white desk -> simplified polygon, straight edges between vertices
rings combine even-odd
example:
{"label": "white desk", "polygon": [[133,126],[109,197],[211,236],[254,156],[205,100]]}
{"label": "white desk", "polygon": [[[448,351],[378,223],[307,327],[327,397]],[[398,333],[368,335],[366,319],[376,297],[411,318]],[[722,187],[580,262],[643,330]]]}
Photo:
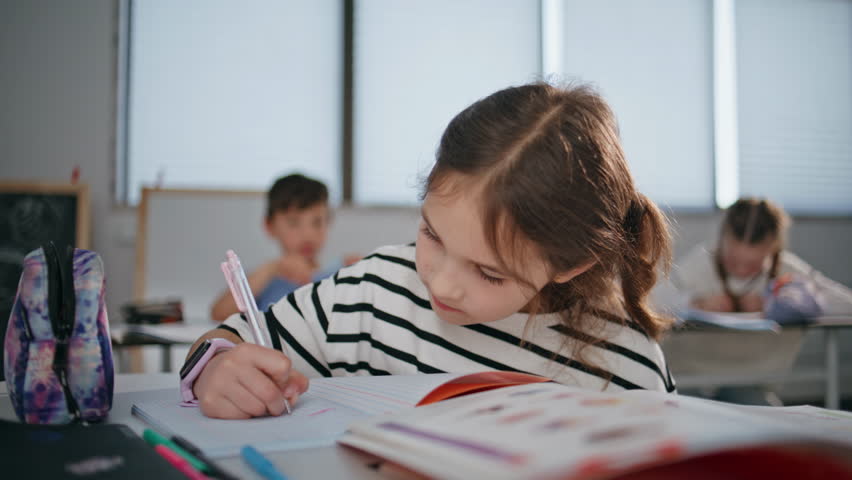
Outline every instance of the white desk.
{"label": "white desk", "polygon": [[161,365],[161,372],[168,373],[172,371],[172,347],[177,346],[191,346],[199,337],[221,324],[212,322],[185,322],[152,325],[148,324],[115,324],[110,326],[110,334],[117,364],[120,372],[127,372],[140,373],[144,370],[143,361],[140,355],[132,359],[128,354],[128,349],[138,349],[148,346],[159,346],[161,353],[160,361]]}
{"label": "white desk", "polygon": [[[332,478],[337,479],[372,479],[376,477],[376,471],[368,466],[371,462],[367,457],[341,447],[326,447],[274,453],[266,455],[275,463],[277,468],[290,479]],[[107,422],[126,424],[138,434],[148,427],[144,422],[131,415],[131,407],[134,401],[134,393],[168,388],[176,389],[178,382],[176,374],[153,373],[155,374],[122,374],[116,376],[114,403]],[[242,479],[253,480],[264,480],[237,457],[230,457],[219,460],[217,464]],[[7,392],[5,382],[0,382],[0,418],[14,420],[16,417]]]}
{"label": "white desk", "polygon": [[[663,347],[679,388],[689,388],[750,385],[775,385],[798,380],[822,380],[825,386],[824,395],[825,408],[838,409],[840,402],[840,380],[838,334],[841,329],[852,328],[852,318],[825,317],[812,324],[804,326],[786,327],[778,334],[767,332],[749,332],[725,330],[685,330],[672,332]],[[824,363],[821,369],[791,370],[804,335],[809,331],[821,331],[824,339]],[[719,352],[726,346],[736,342],[740,343],[738,352]],[[718,360],[719,366],[704,368],[697,363]]]}

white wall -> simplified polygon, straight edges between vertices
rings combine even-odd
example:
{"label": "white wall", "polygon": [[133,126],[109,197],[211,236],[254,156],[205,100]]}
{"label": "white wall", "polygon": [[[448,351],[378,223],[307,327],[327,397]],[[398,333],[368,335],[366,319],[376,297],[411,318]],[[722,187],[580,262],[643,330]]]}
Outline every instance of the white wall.
{"label": "white wall", "polygon": [[131,293],[134,255],[132,237],[135,226],[135,211],[113,208],[111,189],[114,169],[113,139],[115,128],[115,53],[116,3],[109,0],[89,0],[74,2],[39,0],[4,0],[0,5],[0,142],[0,177],[4,180],[32,180],[67,182],[75,165],[81,168],[81,182],[89,183],[92,208],[92,247],[103,255],[106,268],[110,313],[117,316],[117,306]]}
{"label": "white wall", "polygon": [[[108,276],[108,304],[113,320],[118,317],[118,306],[132,297],[134,259],[135,211],[113,206],[112,186],[114,167],[116,2],[109,0],[90,0],[71,2],[40,0],[4,0],[0,5],[0,166],[0,180],[67,181],[75,164],[81,166],[83,182],[90,184],[93,215],[92,248],[103,254]],[[848,254],[852,241],[852,219],[797,219],[790,240],[794,251],[829,276],[848,285],[852,285],[852,257]],[[715,236],[718,215],[684,214],[676,216],[677,249],[679,253],[704,238]],[[385,228],[381,218],[361,217],[358,233],[380,232]],[[845,353],[852,349],[852,342],[845,341],[839,346]]]}

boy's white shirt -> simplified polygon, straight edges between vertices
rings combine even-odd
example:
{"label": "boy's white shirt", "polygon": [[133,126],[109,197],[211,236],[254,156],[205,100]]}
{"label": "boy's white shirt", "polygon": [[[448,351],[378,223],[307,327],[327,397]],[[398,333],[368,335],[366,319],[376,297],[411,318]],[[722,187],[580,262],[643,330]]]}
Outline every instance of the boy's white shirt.
{"label": "boy's white shirt", "polygon": [[[557,314],[541,315],[526,329],[527,315],[520,313],[482,325],[492,330],[491,337],[473,329],[444,322],[429,308],[418,306],[408,298],[375,283],[355,281],[371,276],[410,292],[422,302],[428,302],[428,291],[412,268],[376,257],[369,258],[342,269],[333,277],[313,285],[304,286],[276,303],[271,310],[275,318],[291,337],[321,365],[352,365],[363,363],[393,374],[419,373],[416,366],[386,353],[389,348],[410,355],[418,361],[446,372],[462,373],[486,370],[488,366],[448,347],[457,346],[480,357],[497,361],[514,369],[549,377],[559,382],[600,390],[620,387],[574,367],[563,367],[530,350],[494,338],[494,332],[528,340],[542,349],[570,357],[571,349],[562,348],[566,337],[549,327],[560,322]],[[657,343],[632,328],[604,321],[599,335],[612,344],[610,349],[594,346],[583,349],[582,358],[646,389],[663,390],[673,386],[662,351]],[[320,371],[282,338],[283,352],[291,357],[294,367],[309,376],[325,374]],[[392,246],[378,249],[374,254],[401,259],[414,265],[415,246]],[[372,306],[407,323],[405,327],[378,319],[373,313],[362,311],[343,311],[353,305]],[[246,339],[251,339],[247,325],[239,316],[232,316],[224,322]],[[339,367],[330,369],[333,375],[364,375],[370,372],[362,369],[351,372]],[[327,320],[327,332],[318,320],[317,305]],[[637,355],[655,364],[659,374],[637,359]],[[347,338],[361,338],[357,341],[340,341]],[[423,335],[438,341],[425,341]],[[335,341],[328,340],[333,334]]]}
{"label": "boy's white shirt", "polygon": [[[671,281],[674,287],[681,295],[680,299],[684,304],[696,299],[720,295],[724,293],[723,285],[716,270],[714,248],[701,244],[692,248],[689,253],[677,261],[671,272]],[[852,314],[852,290],[845,286],[828,278],[791,252],[785,250],[780,253],[778,275],[788,273],[808,278],[813,282],[822,298],[824,314],[829,315]],[[738,295],[753,294],[763,295],[768,285],[768,268],[755,279],[728,278],[729,288]]]}

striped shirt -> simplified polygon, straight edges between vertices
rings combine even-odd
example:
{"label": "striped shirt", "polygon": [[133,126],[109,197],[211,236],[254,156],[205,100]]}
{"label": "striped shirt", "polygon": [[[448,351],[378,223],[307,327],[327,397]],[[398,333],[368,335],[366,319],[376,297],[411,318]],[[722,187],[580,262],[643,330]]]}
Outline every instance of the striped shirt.
{"label": "striped shirt", "polygon": [[[557,314],[540,314],[529,323],[527,314],[517,313],[501,320],[475,325],[455,325],[442,321],[431,309],[428,292],[415,270],[415,245],[383,247],[356,264],[342,269],[333,276],[298,289],[275,303],[265,314],[265,323],[275,348],[282,350],[293,361],[293,367],[308,377],[429,373],[464,373],[488,370],[510,370],[546,376],[558,382],[599,390],[644,389],[674,391],[675,387],[659,345],[634,322],[623,323],[612,314],[601,312],[598,319],[602,326],[595,336],[605,340],[584,347],[576,357],[571,354],[585,336],[564,326]],[[249,327],[241,315],[232,315],[220,326],[247,341],[253,340]]]}

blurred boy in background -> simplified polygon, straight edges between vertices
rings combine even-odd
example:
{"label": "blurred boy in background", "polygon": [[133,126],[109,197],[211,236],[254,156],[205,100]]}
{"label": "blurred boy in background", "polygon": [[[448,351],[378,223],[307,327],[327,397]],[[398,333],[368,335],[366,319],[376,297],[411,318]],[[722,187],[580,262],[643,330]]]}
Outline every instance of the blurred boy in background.
{"label": "blurred boy in background", "polygon": [[[265,263],[248,275],[248,280],[252,290],[255,294],[258,307],[264,311],[271,305],[300,286],[327,277],[340,268],[340,264],[321,269],[317,259],[326,242],[331,215],[328,203],[328,189],[322,182],[299,174],[292,174],[278,179],[267,193],[267,208],[264,226],[267,234],[279,244],[281,256]],[[236,304],[227,288],[218,298],[211,309],[211,317],[217,321],[222,321],[230,315],[238,311]],[[343,263],[349,265],[358,261],[361,257],[348,254]]]}

